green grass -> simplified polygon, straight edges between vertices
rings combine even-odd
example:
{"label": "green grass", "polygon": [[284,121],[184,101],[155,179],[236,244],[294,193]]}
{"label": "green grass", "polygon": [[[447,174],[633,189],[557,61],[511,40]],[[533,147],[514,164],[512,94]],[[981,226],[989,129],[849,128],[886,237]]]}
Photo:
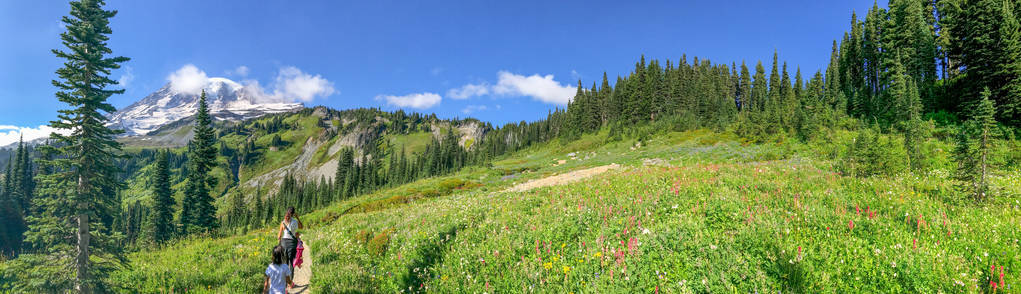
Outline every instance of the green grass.
{"label": "green grass", "polygon": [[[242,169],[240,181],[244,182],[250,179],[254,176],[261,175],[289,164],[302,153],[305,144],[307,139],[318,135],[321,129],[317,127],[317,122],[320,117],[309,115],[302,116],[297,115],[287,117],[284,121],[285,125],[295,122],[299,124],[299,128],[284,131],[272,134],[265,134],[256,138],[255,145],[260,148],[262,155],[257,163],[245,166]],[[275,148],[277,150],[271,150],[270,145],[272,138],[275,134],[279,134],[282,140],[288,142],[287,146]]]}
{"label": "green grass", "polygon": [[[1019,259],[1021,171],[995,171],[993,181],[1000,196],[980,204],[960,199],[950,185],[946,143],[930,141],[922,148],[934,153],[933,172],[861,179],[839,175],[833,168],[834,159],[854,136],[854,132],[834,132],[827,141],[744,146],[739,139],[704,130],[656,135],[636,149],[634,140],[606,143],[606,133],[587,135],[576,141],[535,146],[495,161],[492,168],[470,168],[450,176],[433,178],[349,199],[302,217],[309,227],[303,235],[313,246],[314,274],[312,291],[326,293],[349,292],[514,292],[601,293],[640,292],[688,293],[751,292],[863,292],[880,293],[986,292],[990,265],[1003,265],[1008,292],[1017,291]],[[257,290],[276,232],[265,229],[234,237],[181,241],[166,249],[133,253],[130,266],[112,277],[120,286],[145,292],[186,289],[202,292],[249,292]],[[623,164],[623,168],[578,182],[519,193],[499,192],[527,180],[610,163]],[[471,185],[439,191],[455,182]]]}
{"label": "green grass", "polygon": [[423,153],[426,147],[432,140],[432,132],[416,132],[405,135],[397,135],[389,136],[389,141],[392,146],[398,150],[403,146],[406,154]]}

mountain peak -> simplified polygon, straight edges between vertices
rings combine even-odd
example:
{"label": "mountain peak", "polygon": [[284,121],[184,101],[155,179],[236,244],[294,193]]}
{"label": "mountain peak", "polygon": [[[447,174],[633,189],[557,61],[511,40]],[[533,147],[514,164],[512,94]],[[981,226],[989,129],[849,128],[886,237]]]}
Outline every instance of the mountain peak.
{"label": "mountain peak", "polygon": [[[198,108],[199,94],[188,91],[176,91],[173,83],[169,83],[142,99],[110,115],[108,126],[113,128],[126,130],[126,136],[144,135],[166,124],[194,115]],[[207,78],[202,88],[206,93],[211,115],[219,120],[235,120],[252,118],[271,113],[290,112],[303,108],[302,103],[274,102],[268,102],[260,101],[241,84],[226,78],[219,77]]]}

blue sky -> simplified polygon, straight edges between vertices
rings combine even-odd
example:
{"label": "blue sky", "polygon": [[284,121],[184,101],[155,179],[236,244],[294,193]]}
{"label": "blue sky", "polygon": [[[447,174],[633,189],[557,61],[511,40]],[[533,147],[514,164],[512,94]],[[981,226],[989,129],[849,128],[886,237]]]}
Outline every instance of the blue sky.
{"label": "blue sky", "polygon": [[[114,31],[109,44],[116,54],[133,58],[112,76],[127,81],[125,94],[110,98],[115,107],[123,107],[162,87],[173,73],[190,64],[207,76],[259,83],[267,91],[280,91],[289,85],[280,81],[296,77],[297,85],[310,87],[282,93],[297,93],[306,105],[326,105],[334,108],[375,107],[437,113],[440,117],[474,117],[497,124],[542,118],[550,108],[561,106],[566,87],[573,90],[579,78],[587,88],[606,71],[612,79],[628,72],[641,54],[649,58],[678,60],[683,52],[719,63],[746,60],[751,67],[758,59],[768,63],[775,48],[792,67],[800,66],[807,76],[826,65],[833,39],[841,37],[848,26],[852,9],[863,14],[873,1],[435,1],[143,1],[109,0],[106,7],[120,11],[111,24]],[[36,128],[52,119],[62,106],[54,97],[50,82],[61,63],[49,50],[59,48],[60,18],[70,10],[64,1],[0,1],[0,117],[0,146],[21,127]]]}

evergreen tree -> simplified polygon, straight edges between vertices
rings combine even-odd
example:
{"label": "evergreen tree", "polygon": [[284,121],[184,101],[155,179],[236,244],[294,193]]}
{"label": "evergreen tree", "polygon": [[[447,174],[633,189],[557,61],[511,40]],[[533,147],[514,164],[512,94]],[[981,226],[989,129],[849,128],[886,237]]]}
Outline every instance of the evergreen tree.
{"label": "evergreen tree", "polygon": [[751,110],[752,100],[751,81],[751,77],[747,66],[743,60],[741,66],[739,87],[737,93],[738,99],[738,103],[740,110],[745,111]]}
{"label": "evergreen tree", "polygon": [[863,79],[863,89],[856,99],[861,99],[860,105],[863,105],[860,111],[862,116],[871,119],[876,119],[881,109],[878,100],[879,95],[883,87],[881,76],[885,70],[882,62],[884,45],[882,41],[882,34],[886,17],[886,12],[875,3],[869,11],[863,24],[861,57],[864,71],[862,75]]}
{"label": "evergreen tree", "polygon": [[606,72],[604,72],[602,82],[599,90],[600,104],[599,102],[600,114],[600,125],[605,125],[610,119],[610,112],[611,114],[610,105],[611,103],[610,98],[612,94],[612,89],[609,84]]}
{"label": "evergreen tree", "polygon": [[768,90],[766,77],[764,68],[761,61],[759,61],[756,66],[756,72],[753,78],[754,81],[752,87],[751,109],[760,111],[764,109],[764,103],[768,98]]}
{"label": "evergreen tree", "polygon": [[29,147],[20,139],[15,153],[14,166],[9,175],[10,179],[10,185],[8,193],[16,205],[18,210],[27,215],[33,196],[34,186],[34,170]]}
{"label": "evergreen tree", "polygon": [[175,202],[171,188],[168,151],[162,151],[157,155],[156,160],[155,173],[152,178],[153,198],[153,205],[150,223],[151,225],[152,240],[157,244],[162,244],[171,238],[174,231],[173,216],[173,209]]}
{"label": "evergreen tree", "polygon": [[932,10],[926,10],[922,1],[914,0],[894,0],[890,2],[886,29],[883,33],[884,41],[884,50],[888,52],[896,52],[906,74],[912,79],[923,99],[929,110],[935,104],[932,98],[931,88],[936,78],[936,66],[935,61],[937,53],[934,28],[928,23],[927,13],[931,14]]}
{"label": "evergreen tree", "polygon": [[[11,194],[14,184],[14,180],[13,182],[14,177],[12,177],[13,173],[12,165],[14,161],[13,156],[9,154],[8,158],[6,168],[4,175],[4,179],[2,187],[2,192],[3,190],[5,196]],[[15,203],[17,202],[12,202]]]}
{"label": "evergreen tree", "polygon": [[185,197],[182,204],[181,219],[182,228],[185,233],[201,232],[213,230],[218,226],[213,204],[214,200],[210,194],[211,187],[216,186],[216,180],[209,173],[216,163],[215,135],[211,123],[205,91],[200,95],[199,106],[195,118],[194,137],[188,144],[189,153],[188,178],[185,189]]}
{"label": "evergreen tree", "polygon": [[26,240],[37,254],[49,256],[46,258],[27,258],[40,262],[39,267],[54,266],[75,269],[72,275],[35,275],[40,279],[24,283],[40,292],[62,291],[71,288],[80,293],[107,292],[101,283],[111,266],[122,261],[118,234],[111,229],[113,219],[119,206],[116,192],[122,185],[115,176],[119,170],[113,160],[121,145],[113,137],[119,133],[106,127],[107,117],[102,113],[112,113],[116,109],[106,101],[111,96],[125,91],[106,89],[118,83],[107,76],[129,58],[108,56],[113,52],[107,45],[111,31],[109,21],[117,12],[103,9],[104,2],[95,0],[71,1],[70,15],[62,18],[66,30],[60,37],[68,51],[52,50],[56,56],[66,60],[63,67],[57,70],[58,79],[51,83],[58,88],[57,99],[68,105],[68,109],[60,110],[57,119],[50,123],[51,127],[69,132],[70,135],[50,134],[56,146],[42,146],[45,158],[41,163],[55,172],[42,177],[45,197],[39,197],[35,203],[40,209],[39,217],[31,217]]}
{"label": "evergreen tree", "polygon": [[766,109],[773,111],[783,96],[782,91],[781,81],[779,73],[778,54],[775,50],[774,53],[772,67],[771,72],[769,78],[769,87],[768,98],[764,101]]}
{"label": "evergreen tree", "polygon": [[955,156],[958,162],[958,167],[955,178],[963,184],[962,190],[977,200],[985,200],[989,189],[988,175],[989,163],[989,155],[996,122],[994,116],[996,112],[994,104],[990,98],[991,94],[990,90],[984,89],[980,95],[981,99],[975,106],[970,119],[958,139]]}
{"label": "evergreen tree", "polygon": [[4,181],[0,188],[0,223],[4,224],[0,229],[0,255],[7,256],[12,256],[17,252],[20,247],[25,226],[23,211],[16,198],[13,194],[14,185],[12,169],[12,160],[9,160],[4,175]]}
{"label": "evergreen tree", "polygon": [[1021,25],[1013,10],[1017,9],[1021,10],[1021,5],[1015,4],[1009,0],[1005,0],[1002,12],[1003,23],[1000,27],[999,34],[999,42],[1003,52],[1000,56],[1001,60],[998,62],[999,70],[997,74],[1001,76],[1004,84],[1000,92],[1001,102],[998,108],[1000,111],[999,116],[1003,122],[1015,126],[1021,126]]}

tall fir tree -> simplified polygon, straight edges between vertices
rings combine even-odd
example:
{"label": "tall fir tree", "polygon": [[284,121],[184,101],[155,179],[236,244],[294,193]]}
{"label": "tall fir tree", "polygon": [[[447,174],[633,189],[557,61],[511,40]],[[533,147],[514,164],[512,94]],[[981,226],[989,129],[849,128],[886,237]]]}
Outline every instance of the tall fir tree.
{"label": "tall fir tree", "polygon": [[151,184],[153,189],[153,203],[150,223],[153,242],[157,244],[163,244],[171,238],[174,232],[173,213],[175,202],[172,189],[170,185],[171,181],[169,166],[168,151],[161,151],[156,158],[155,173],[153,176]]}
{"label": "tall fir tree", "polygon": [[960,190],[976,200],[983,200],[987,198],[989,189],[988,175],[989,171],[989,156],[996,123],[994,116],[996,112],[994,104],[990,98],[991,94],[990,90],[984,89],[980,95],[981,99],[976,104],[971,112],[971,117],[962,128],[957,140],[957,145],[954,151],[954,156],[958,164],[955,174],[955,178],[959,183]]}
{"label": "tall fir tree", "polygon": [[781,80],[779,72],[778,55],[777,51],[774,52],[771,72],[769,78],[769,87],[768,98],[764,102],[765,108],[771,111],[777,107],[779,101],[783,98]]}
{"label": "tall fir tree", "polygon": [[5,256],[13,256],[19,249],[25,224],[21,209],[17,201],[12,192],[13,189],[12,160],[9,160],[4,175],[4,180],[2,185],[0,185],[0,223],[4,224],[0,229],[0,255]]}
{"label": "tall fir tree", "polygon": [[112,90],[107,88],[118,83],[108,77],[111,71],[130,59],[123,57],[110,57],[112,51],[106,44],[112,31],[108,22],[118,12],[103,9],[105,2],[98,0],[70,1],[70,15],[62,18],[66,31],[61,34],[61,39],[68,51],[52,50],[58,58],[65,59],[64,66],[56,71],[59,80],[51,82],[58,90],[56,97],[70,108],[58,111],[57,119],[50,122],[50,126],[69,135],[53,132],[50,137],[54,144],[40,147],[45,157],[39,163],[54,173],[40,176],[43,188],[35,201],[40,216],[28,218],[30,223],[26,238],[34,253],[48,258],[26,258],[30,261],[40,261],[42,268],[54,266],[73,269],[73,274],[34,275],[26,284],[35,290],[45,292],[70,289],[80,293],[109,292],[101,282],[112,268],[123,260],[119,242],[123,238],[110,227],[120,205],[115,192],[123,186],[115,176],[119,171],[113,160],[121,146],[113,137],[120,133],[106,127],[107,118],[103,113],[112,113],[116,109],[106,101],[111,95],[123,93],[124,89]]}
{"label": "tall fir tree", "polygon": [[5,205],[10,205],[4,209],[3,223],[5,227],[3,231],[3,242],[0,246],[0,254],[14,254],[20,250],[24,232],[27,230],[25,219],[31,211],[31,202],[34,197],[35,184],[33,163],[30,147],[25,144],[22,138],[19,142],[15,152],[15,156],[8,163],[3,190],[0,201]]}
{"label": "tall fir tree", "polygon": [[1001,59],[998,63],[999,69],[997,74],[1001,76],[1004,84],[1000,92],[1001,102],[998,108],[1001,112],[997,115],[1006,123],[1016,127],[1021,127],[1021,25],[1015,11],[1021,9],[1021,5],[1008,0],[1004,0],[1002,14],[1003,23],[999,30],[999,40],[1003,53],[999,55]]}
{"label": "tall fir tree", "polygon": [[185,195],[180,216],[182,227],[185,233],[207,232],[218,227],[215,208],[213,204],[214,200],[210,194],[211,188],[216,185],[216,179],[209,174],[216,162],[215,134],[211,123],[205,91],[203,89],[199,101],[199,107],[195,116],[194,136],[188,146],[188,178],[185,189]]}
{"label": "tall fir tree", "polygon": [[751,110],[752,100],[752,92],[751,77],[749,73],[749,69],[744,61],[742,61],[741,67],[739,87],[738,90],[738,103],[741,111],[746,111]]}
{"label": "tall fir tree", "polygon": [[751,110],[756,111],[760,111],[764,109],[764,103],[768,98],[768,82],[765,75],[765,70],[760,60],[756,66],[756,71],[753,77],[752,93],[751,98]]}

